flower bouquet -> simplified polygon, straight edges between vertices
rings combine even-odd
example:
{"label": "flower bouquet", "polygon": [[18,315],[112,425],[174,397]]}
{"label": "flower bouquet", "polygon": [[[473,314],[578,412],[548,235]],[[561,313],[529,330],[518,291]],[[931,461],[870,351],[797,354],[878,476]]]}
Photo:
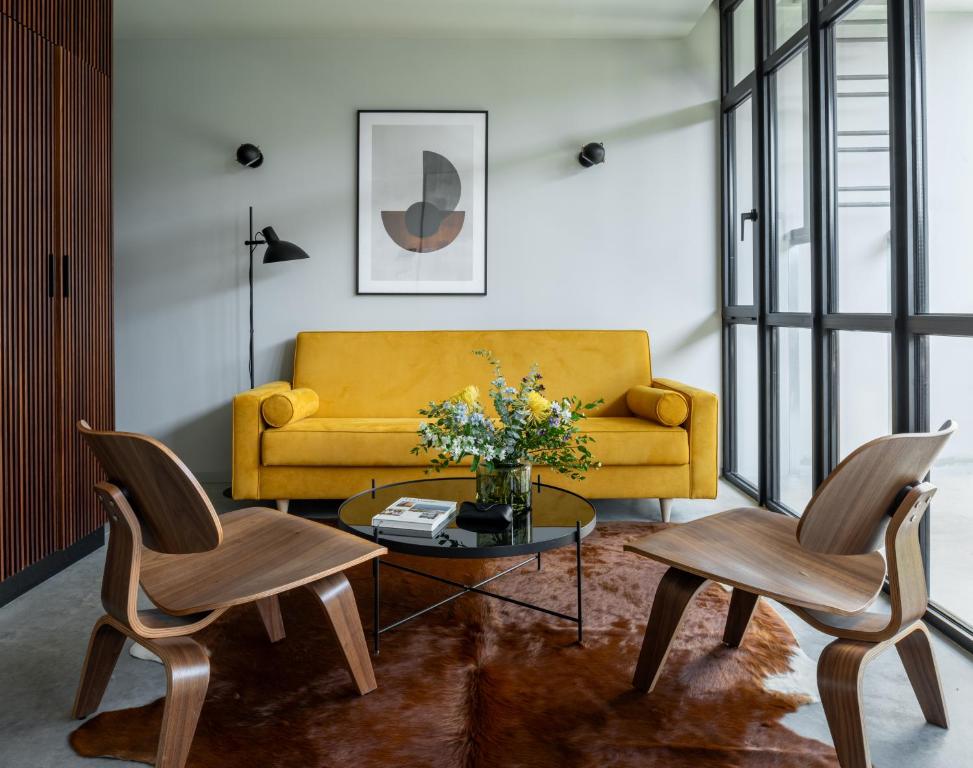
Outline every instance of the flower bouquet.
{"label": "flower bouquet", "polygon": [[495,374],[488,395],[496,416],[486,414],[477,386],[467,386],[445,401],[432,402],[418,413],[427,418],[419,426],[419,443],[411,453],[435,452],[431,465],[438,470],[472,457],[471,470],[477,473],[477,501],[486,504],[496,503],[511,504],[515,511],[529,509],[531,464],[540,464],[574,479],[583,479],[586,472],[598,466],[588,446],[594,439],[581,431],[578,423],[603,401],[584,404],[573,396],[551,401],[544,396],[543,376],[535,364],[515,387],[508,384],[502,372],[501,363],[488,350],[478,350],[473,353],[484,358],[493,366]]}

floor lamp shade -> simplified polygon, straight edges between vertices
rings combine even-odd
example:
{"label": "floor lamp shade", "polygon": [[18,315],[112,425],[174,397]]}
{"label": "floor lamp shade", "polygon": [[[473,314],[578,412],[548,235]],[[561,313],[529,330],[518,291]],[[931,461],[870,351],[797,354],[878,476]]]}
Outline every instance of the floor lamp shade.
{"label": "floor lamp shade", "polygon": [[261,230],[267,246],[263,259],[263,263],[272,263],[309,258],[308,254],[298,246],[290,242],[286,241],[280,240],[273,228],[269,226]]}

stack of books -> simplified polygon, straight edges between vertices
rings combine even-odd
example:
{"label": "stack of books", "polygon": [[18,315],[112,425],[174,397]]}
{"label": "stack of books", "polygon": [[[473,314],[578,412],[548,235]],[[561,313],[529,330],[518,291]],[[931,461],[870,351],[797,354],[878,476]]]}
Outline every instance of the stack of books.
{"label": "stack of books", "polygon": [[436,537],[454,516],[457,506],[456,502],[433,500],[408,497],[402,497],[372,518],[372,526],[393,535],[432,538]]}

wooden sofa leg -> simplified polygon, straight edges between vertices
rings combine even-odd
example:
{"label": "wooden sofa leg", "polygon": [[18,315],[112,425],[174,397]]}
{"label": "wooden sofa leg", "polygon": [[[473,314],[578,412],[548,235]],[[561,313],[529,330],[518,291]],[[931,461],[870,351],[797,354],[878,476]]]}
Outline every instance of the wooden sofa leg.
{"label": "wooden sofa leg", "polygon": [[361,695],[368,693],[376,689],[377,685],[354,594],[346,576],[341,572],[306,585],[319,599],[339,643],[348,669]]}
{"label": "wooden sofa leg", "polygon": [[285,631],[281,613],[278,595],[273,595],[254,602],[271,643],[276,643],[285,638]]}
{"label": "wooden sofa leg", "polygon": [[865,665],[880,650],[875,643],[838,639],[826,647],[819,658],[817,673],[818,687],[827,720],[841,768],[871,768],[862,704],[862,679]]}
{"label": "wooden sofa leg", "polygon": [[661,512],[661,518],[662,522],[667,523],[670,521],[673,500],[669,498],[660,498],[659,500]]}
{"label": "wooden sofa leg", "polygon": [[156,768],[183,768],[188,756],[208,686],[210,669],[208,656],[200,645],[188,637],[153,639],[150,647],[163,661],[167,674],[167,691],[155,764]]}
{"label": "wooden sofa leg", "polygon": [[125,635],[101,618],[95,625],[92,631],[73,708],[73,717],[84,718],[96,710],[100,704],[125,641]]}
{"label": "wooden sofa leg", "polygon": [[927,722],[943,728],[949,728],[947,711],[941,682],[932,649],[928,628],[922,623],[918,623],[915,629],[896,642],[896,647]]}
{"label": "wooden sofa leg", "polygon": [[729,647],[738,647],[741,643],[758,601],[758,596],[734,587],[732,594],[722,642]]}
{"label": "wooden sofa leg", "polygon": [[288,513],[290,500],[286,499],[277,499],[276,502],[277,509],[285,514]]}
{"label": "wooden sofa leg", "polygon": [[675,636],[692,601],[707,582],[705,578],[670,567],[663,576],[658,586],[649,617],[639,658],[633,680],[634,687],[645,692],[650,692],[658,680],[662,668],[669,653]]}

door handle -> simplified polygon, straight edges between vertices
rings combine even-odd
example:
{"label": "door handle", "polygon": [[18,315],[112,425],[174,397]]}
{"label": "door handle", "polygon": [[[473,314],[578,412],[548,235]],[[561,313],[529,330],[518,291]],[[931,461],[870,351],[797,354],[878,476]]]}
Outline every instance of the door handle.
{"label": "door handle", "polygon": [[62,257],[62,289],[63,297],[67,298],[70,297],[70,263],[68,255],[64,254]]}
{"label": "door handle", "polygon": [[47,289],[49,298],[53,298],[55,291],[55,261],[53,253],[48,253],[47,278]]}
{"label": "door handle", "polygon": [[745,233],[744,229],[746,221],[756,222],[758,219],[758,214],[756,209],[751,209],[750,211],[741,213],[740,216],[741,220],[740,227],[740,239],[742,243],[745,239]]}

